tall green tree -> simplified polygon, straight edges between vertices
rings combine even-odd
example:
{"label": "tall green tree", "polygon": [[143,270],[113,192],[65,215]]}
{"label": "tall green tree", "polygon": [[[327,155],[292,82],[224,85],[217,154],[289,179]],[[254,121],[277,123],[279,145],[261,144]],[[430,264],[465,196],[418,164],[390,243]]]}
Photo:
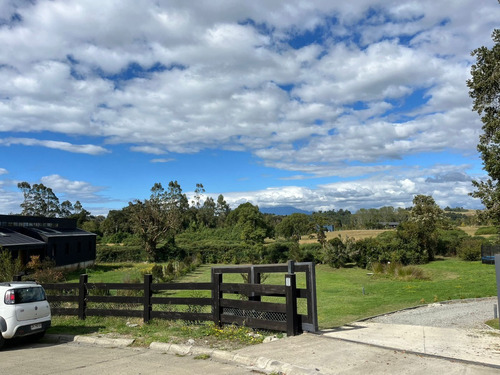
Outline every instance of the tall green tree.
{"label": "tall green tree", "polygon": [[27,182],[22,182],[17,185],[22,192],[25,200],[20,205],[22,209],[21,215],[32,216],[55,217],[59,216],[61,211],[59,200],[51,188],[41,184],[35,184],[31,185]]}
{"label": "tall green tree", "polygon": [[230,212],[230,207],[226,201],[225,202],[224,195],[220,194],[217,199],[215,210],[215,214],[217,218],[217,226],[223,226],[224,224],[226,219]]}
{"label": "tall green tree", "polygon": [[476,191],[471,194],[473,197],[480,198],[486,209],[485,214],[497,227],[500,232],[500,29],[495,29],[491,35],[495,45],[490,49],[484,46],[475,49],[471,55],[476,57],[476,62],[471,68],[471,77],[467,82],[470,96],[473,100],[473,110],[477,112],[481,118],[483,133],[480,138],[477,148],[482,158],[484,169],[488,174],[489,178],[485,181],[473,181]]}
{"label": "tall green tree", "polygon": [[307,235],[313,231],[313,223],[308,215],[301,213],[294,213],[288,216],[287,216],[276,226],[275,231],[276,235],[288,239],[292,239],[296,241],[299,241],[302,235]]}
{"label": "tall green tree", "polygon": [[236,232],[240,233],[240,238],[244,241],[251,244],[256,244],[263,243],[268,234],[268,228],[263,214],[259,210],[258,206],[255,206],[248,202],[238,206],[235,210],[231,211],[227,217],[226,224],[232,226]]}
{"label": "tall green tree", "polygon": [[151,193],[150,198],[142,201],[137,199],[133,203],[129,203],[131,221],[137,234],[138,234],[143,242],[146,253],[149,261],[158,261],[161,257],[157,250],[158,242],[170,236],[174,236],[181,229],[182,225],[183,216],[188,207],[188,201],[177,181],[171,181],[166,191],[160,183],[155,183],[151,189]]}
{"label": "tall green tree", "polygon": [[422,254],[422,259],[428,261],[433,261],[438,242],[438,228],[443,223],[444,217],[444,212],[435,202],[432,196],[420,195],[416,195],[413,200],[414,205],[410,212],[409,222],[402,226],[402,229],[407,231],[413,239],[415,239],[419,249],[419,253]]}

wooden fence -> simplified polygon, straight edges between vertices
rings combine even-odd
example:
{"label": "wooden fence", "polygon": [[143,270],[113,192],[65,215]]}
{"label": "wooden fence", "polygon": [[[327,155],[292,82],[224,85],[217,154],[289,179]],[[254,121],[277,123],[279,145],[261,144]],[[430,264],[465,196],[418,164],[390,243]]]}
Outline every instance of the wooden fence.
{"label": "wooden fence", "polygon": [[[152,275],[144,275],[144,283],[88,283],[88,275],[82,274],[78,283],[43,284],[54,315],[73,315],[83,319],[89,316],[113,316],[140,317],[147,323],[152,319],[164,319],[194,321],[213,321],[216,325],[231,324],[245,325],[254,328],[288,332],[287,335],[295,335],[303,330],[303,323],[308,324],[308,318],[297,314],[297,298],[311,298],[305,290],[296,288],[296,276],[293,271],[293,262],[292,267],[278,264],[280,272],[284,269],[291,271],[285,274],[285,285],[271,285],[256,283],[223,283],[223,273],[234,273],[237,268],[218,267],[212,269],[212,281],[207,283],[153,283]],[[177,291],[191,291],[195,296],[184,297],[170,296]],[[261,301],[265,296],[279,297],[284,303]],[[235,295],[239,295],[239,299],[233,299]],[[232,294],[233,298],[227,298]]]}

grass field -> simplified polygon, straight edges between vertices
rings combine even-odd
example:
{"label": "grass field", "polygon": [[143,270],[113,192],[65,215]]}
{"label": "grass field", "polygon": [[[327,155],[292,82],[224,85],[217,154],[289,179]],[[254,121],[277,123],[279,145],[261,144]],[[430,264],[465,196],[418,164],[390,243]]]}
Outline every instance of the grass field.
{"label": "grass field", "polygon": [[[320,328],[329,328],[342,325],[359,319],[408,307],[445,300],[483,297],[496,295],[495,269],[493,265],[484,265],[480,262],[466,262],[451,257],[420,266],[427,276],[426,280],[403,281],[390,277],[372,274],[369,270],[357,268],[334,269],[325,265],[316,266],[317,283],[318,317]],[[97,267],[95,271],[89,270],[89,282],[120,282],[133,275],[141,278],[141,270],[148,265],[142,264],[135,266],[131,264],[105,264]],[[203,265],[195,271],[179,280],[179,282],[210,282],[210,265]],[[282,285],[284,281],[284,274],[271,274],[264,283]],[[224,281],[235,282],[243,282],[240,274],[226,275]],[[299,276],[297,280],[299,287],[304,287],[305,279]]]}

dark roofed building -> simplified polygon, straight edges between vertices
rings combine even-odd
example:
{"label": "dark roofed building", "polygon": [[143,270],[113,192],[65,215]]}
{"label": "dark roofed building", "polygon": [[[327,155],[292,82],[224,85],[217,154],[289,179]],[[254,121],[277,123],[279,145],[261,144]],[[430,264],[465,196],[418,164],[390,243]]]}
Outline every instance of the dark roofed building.
{"label": "dark roofed building", "polygon": [[56,266],[75,267],[83,267],[95,263],[96,253],[96,234],[84,231],[76,227],[76,219],[67,219],[21,216],[17,215],[0,215],[0,247],[11,251],[14,258],[20,257],[23,263],[27,263],[32,255],[39,255],[41,259],[48,258],[55,261]]}

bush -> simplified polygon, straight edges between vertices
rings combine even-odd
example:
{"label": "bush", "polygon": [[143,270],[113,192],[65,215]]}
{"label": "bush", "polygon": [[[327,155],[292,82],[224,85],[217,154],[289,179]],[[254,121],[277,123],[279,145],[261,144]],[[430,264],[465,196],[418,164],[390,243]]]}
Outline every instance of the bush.
{"label": "bush", "polygon": [[297,259],[292,256],[291,255],[290,259],[302,262],[317,262],[317,263],[321,262],[322,245],[319,243],[310,243],[308,244],[303,244],[298,247],[298,254]]}
{"label": "bush", "polygon": [[0,282],[12,281],[14,276],[19,274],[22,270],[23,267],[19,258],[13,260],[11,252],[7,250],[2,250],[0,247]]}
{"label": "bush", "polygon": [[475,235],[494,235],[499,234],[498,228],[494,227],[495,226],[491,226],[489,227],[480,227],[475,233]]}
{"label": "bush", "polygon": [[476,261],[481,259],[481,244],[489,242],[482,238],[469,237],[463,240],[460,244],[457,250],[457,254],[460,259],[467,261]]}
{"label": "bush", "polygon": [[39,283],[56,283],[64,281],[64,275],[62,271],[55,269],[55,262],[49,259],[40,260],[40,256],[31,256],[30,261],[25,267],[30,271],[29,279],[33,279]]}
{"label": "bush", "polygon": [[139,246],[120,246],[98,245],[96,255],[96,262],[100,263],[107,262],[113,263],[114,262],[141,262],[146,260],[146,255],[144,250]]}
{"label": "bush", "polygon": [[376,262],[372,264],[372,269],[375,274],[382,275],[400,280],[406,281],[417,280],[425,280],[429,279],[429,278],[423,269],[417,266],[413,265],[405,266],[400,263],[396,262],[392,262],[384,263]]}
{"label": "bush", "polygon": [[281,242],[283,241],[278,241],[263,247],[262,259],[264,263],[282,263],[287,262],[290,253],[297,255],[299,247],[295,241]]}
{"label": "bush", "polygon": [[459,246],[463,239],[469,237],[464,231],[459,229],[454,229],[450,230],[438,229],[438,242],[436,251],[436,255],[449,256],[453,256],[457,255],[457,250]]}

